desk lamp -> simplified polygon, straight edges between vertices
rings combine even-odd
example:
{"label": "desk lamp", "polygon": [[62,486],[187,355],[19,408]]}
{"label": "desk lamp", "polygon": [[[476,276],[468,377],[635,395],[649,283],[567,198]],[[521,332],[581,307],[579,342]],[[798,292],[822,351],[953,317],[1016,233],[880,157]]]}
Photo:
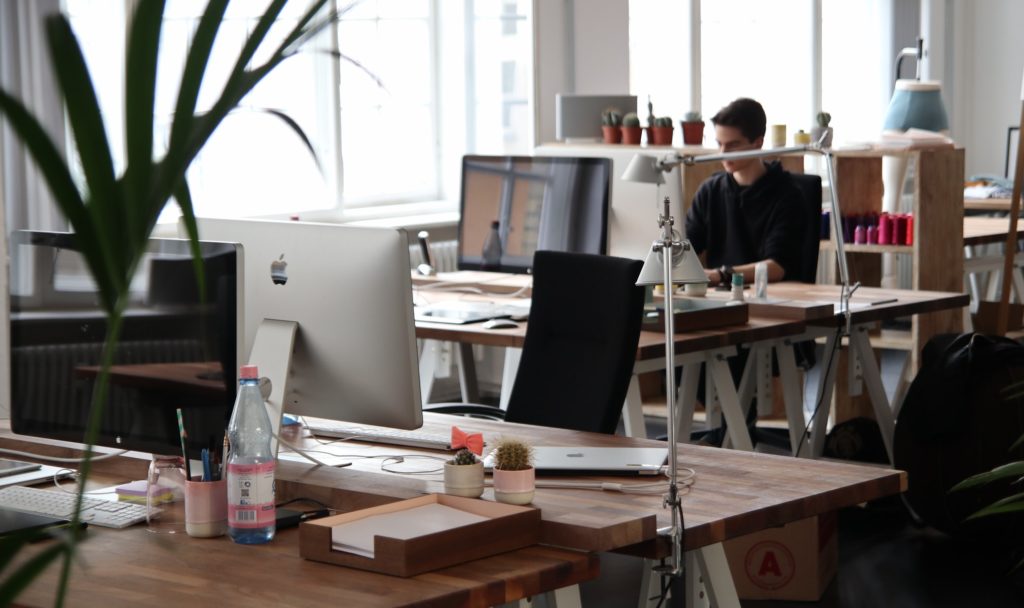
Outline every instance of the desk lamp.
{"label": "desk lamp", "polygon": [[[665,575],[680,578],[683,574],[683,516],[677,484],[678,460],[675,434],[677,421],[674,364],[674,318],[671,300],[673,284],[699,283],[708,281],[700,262],[690,243],[673,230],[674,220],[671,215],[669,198],[665,196],[657,224],[662,231],[661,238],[653,243],[637,282],[638,285],[665,284],[664,294],[666,357],[666,388],[668,411],[668,432],[670,483],[663,505],[671,510],[672,520],[671,529],[658,531],[671,538],[672,556],[670,565],[658,569]],[[759,158],[794,153],[816,153],[825,156],[829,180],[832,185],[831,210],[832,232],[835,237],[837,259],[842,287],[841,307],[846,319],[846,333],[849,334],[851,325],[849,300],[859,283],[851,287],[845,254],[838,200],[835,185],[832,153],[830,149],[821,147],[821,141],[810,144],[766,150],[755,150],[697,156],[672,153],[660,159],[644,154],[635,154],[622,177],[623,180],[660,185],[664,182],[664,174],[677,166],[737,159]]]}

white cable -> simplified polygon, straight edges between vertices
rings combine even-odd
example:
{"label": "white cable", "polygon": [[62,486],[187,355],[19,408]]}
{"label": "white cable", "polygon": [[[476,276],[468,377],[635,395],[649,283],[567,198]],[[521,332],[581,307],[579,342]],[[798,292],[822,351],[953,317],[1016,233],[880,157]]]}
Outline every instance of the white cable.
{"label": "white cable", "polygon": [[285,446],[297,454],[317,465],[326,467],[335,466],[337,465],[329,465],[321,461],[310,455],[307,450],[298,447],[285,440],[275,433],[272,434],[278,440],[279,444]]}
{"label": "white cable", "polygon": [[[81,464],[86,460],[82,457],[57,457],[16,450],[4,448],[0,448],[0,453],[9,454],[51,462]],[[105,454],[100,454],[92,456],[91,461],[99,461],[126,454],[130,450],[123,450]]]}

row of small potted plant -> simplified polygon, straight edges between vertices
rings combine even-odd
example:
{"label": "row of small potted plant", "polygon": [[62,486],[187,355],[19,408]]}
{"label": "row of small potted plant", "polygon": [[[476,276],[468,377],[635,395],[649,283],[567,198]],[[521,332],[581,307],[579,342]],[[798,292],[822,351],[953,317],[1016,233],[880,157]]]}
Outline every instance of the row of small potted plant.
{"label": "row of small potted plant", "polygon": [[[621,143],[633,145],[641,144],[642,129],[639,117],[635,112],[628,113],[623,116],[615,110],[609,110],[602,113],[602,130],[605,143],[616,144]],[[673,124],[671,117],[664,116],[655,118],[651,117],[647,128],[647,144],[652,145],[671,145],[674,131]],[[703,140],[704,123],[699,112],[688,112],[680,123],[685,145],[700,145]]]}
{"label": "row of small potted plant", "polygon": [[[523,505],[532,502],[535,490],[535,472],[533,466],[532,447],[519,439],[505,438],[499,441],[494,451],[494,461],[492,472],[495,499],[508,504]],[[444,478],[445,494],[475,498],[482,495],[484,488],[484,473],[483,464],[471,450],[462,447],[444,466]]]}

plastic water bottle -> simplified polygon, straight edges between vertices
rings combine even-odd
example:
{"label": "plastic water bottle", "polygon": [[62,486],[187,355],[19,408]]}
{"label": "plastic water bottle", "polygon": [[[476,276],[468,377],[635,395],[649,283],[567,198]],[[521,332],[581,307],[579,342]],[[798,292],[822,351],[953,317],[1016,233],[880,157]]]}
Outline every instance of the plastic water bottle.
{"label": "plastic water bottle", "polygon": [[497,270],[500,268],[503,251],[501,242],[499,229],[500,223],[496,220],[492,222],[490,231],[484,242],[482,253],[482,261],[481,268],[484,270]]}
{"label": "plastic water bottle", "polygon": [[242,544],[259,544],[269,542],[275,534],[275,489],[274,484],[275,458],[271,450],[271,424],[259,387],[258,367],[254,365],[242,365],[240,372],[239,388],[228,429],[230,449],[227,465],[228,535],[234,542]]}

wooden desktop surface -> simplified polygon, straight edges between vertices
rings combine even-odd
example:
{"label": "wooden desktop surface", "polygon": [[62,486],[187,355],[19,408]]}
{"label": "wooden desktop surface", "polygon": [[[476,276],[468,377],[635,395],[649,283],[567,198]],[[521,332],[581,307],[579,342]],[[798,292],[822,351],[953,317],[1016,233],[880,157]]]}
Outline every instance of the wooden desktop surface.
{"label": "wooden desktop surface", "polygon": [[[686,531],[685,546],[691,550],[745,534],[901,492],[906,489],[906,473],[889,469],[681,444],[678,451],[680,464],[696,471],[695,483],[682,498]],[[670,524],[670,514],[662,508],[661,486],[646,494],[559,488],[538,488],[533,504],[542,510],[542,542],[570,548],[597,551],[622,550],[652,556],[664,555],[665,545],[655,542],[657,528]],[[441,474],[405,475],[382,472],[379,458],[351,458],[351,468],[326,468],[282,460],[278,476],[278,491],[285,498],[310,495],[348,511],[443,490]],[[446,435],[453,424],[467,432],[482,432],[489,447],[501,436],[523,437],[535,445],[640,446],[665,446],[664,442],[449,416],[427,412],[424,431]],[[404,447],[367,445],[356,442],[332,442],[317,448],[350,456],[431,453]],[[658,478],[636,477],[561,477],[557,480],[602,480],[627,484],[656,482]],[[407,466],[412,470],[430,468],[434,463],[409,459]],[[305,439],[306,445],[317,445],[315,440]],[[483,498],[493,498],[489,487]]]}
{"label": "wooden desktop surface", "polygon": [[964,209],[967,211],[994,211],[1009,212],[1011,207],[1011,198],[987,198],[983,199],[971,198],[964,198]]}
{"label": "wooden desktop surface", "polygon": [[[1005,242],[1009,227],[1009,217],[975,217],[964,217],[964,246],[970,246]],[[1018,239],[1024,239],[1024,231],[1018,231]]]}
{"label": "wooden desktop surface", "polygon": [[[71,579],[67,606],[240,606],[344,606],[375,607],[408,606],[493,606],[593,579],[599,573],[599,559],[591,553],[546,546],[534,546],[409,578],[396,577],[305,560],[300,557],[298,528],[280,531],[270,544],[258,546],[236,545],[227,538],[193,539],[184,534],[155,534],[141,524],[120,531],[94,526],[87,529]],[[148,461],[128,456],[95,462],[89,490],[117,484],[133,479],[145,479]],[[18,599],[19,605],[42,606],[53,605],[60,566],[56,564],[47,569]],[[74,448],[27,442],[11,436],[8,432],[0,436],[0,445],[68,457],[77,453]],[[21,564],[48,544],[38,542],[20,553],[16,561]],[[171,515],[180,519],[180,511]]]}
{"label": "wooden desktop surface", "polygon": [[[853,323],[860,324],[963,307],[969,304],[969,295],[965,293],[894,289],[861,286],[854,293],[851,299],[852,308],[851,317]],[[841,294],[841,286],[833,285],[793,283],[772,283],[768,287],[768,297],[775,298],[809,301],[826,301],[838,304]],[[808,325],[818,325],[835,326],[846,321],[842,314],[837,313],[830,316],[806,321]]]}

